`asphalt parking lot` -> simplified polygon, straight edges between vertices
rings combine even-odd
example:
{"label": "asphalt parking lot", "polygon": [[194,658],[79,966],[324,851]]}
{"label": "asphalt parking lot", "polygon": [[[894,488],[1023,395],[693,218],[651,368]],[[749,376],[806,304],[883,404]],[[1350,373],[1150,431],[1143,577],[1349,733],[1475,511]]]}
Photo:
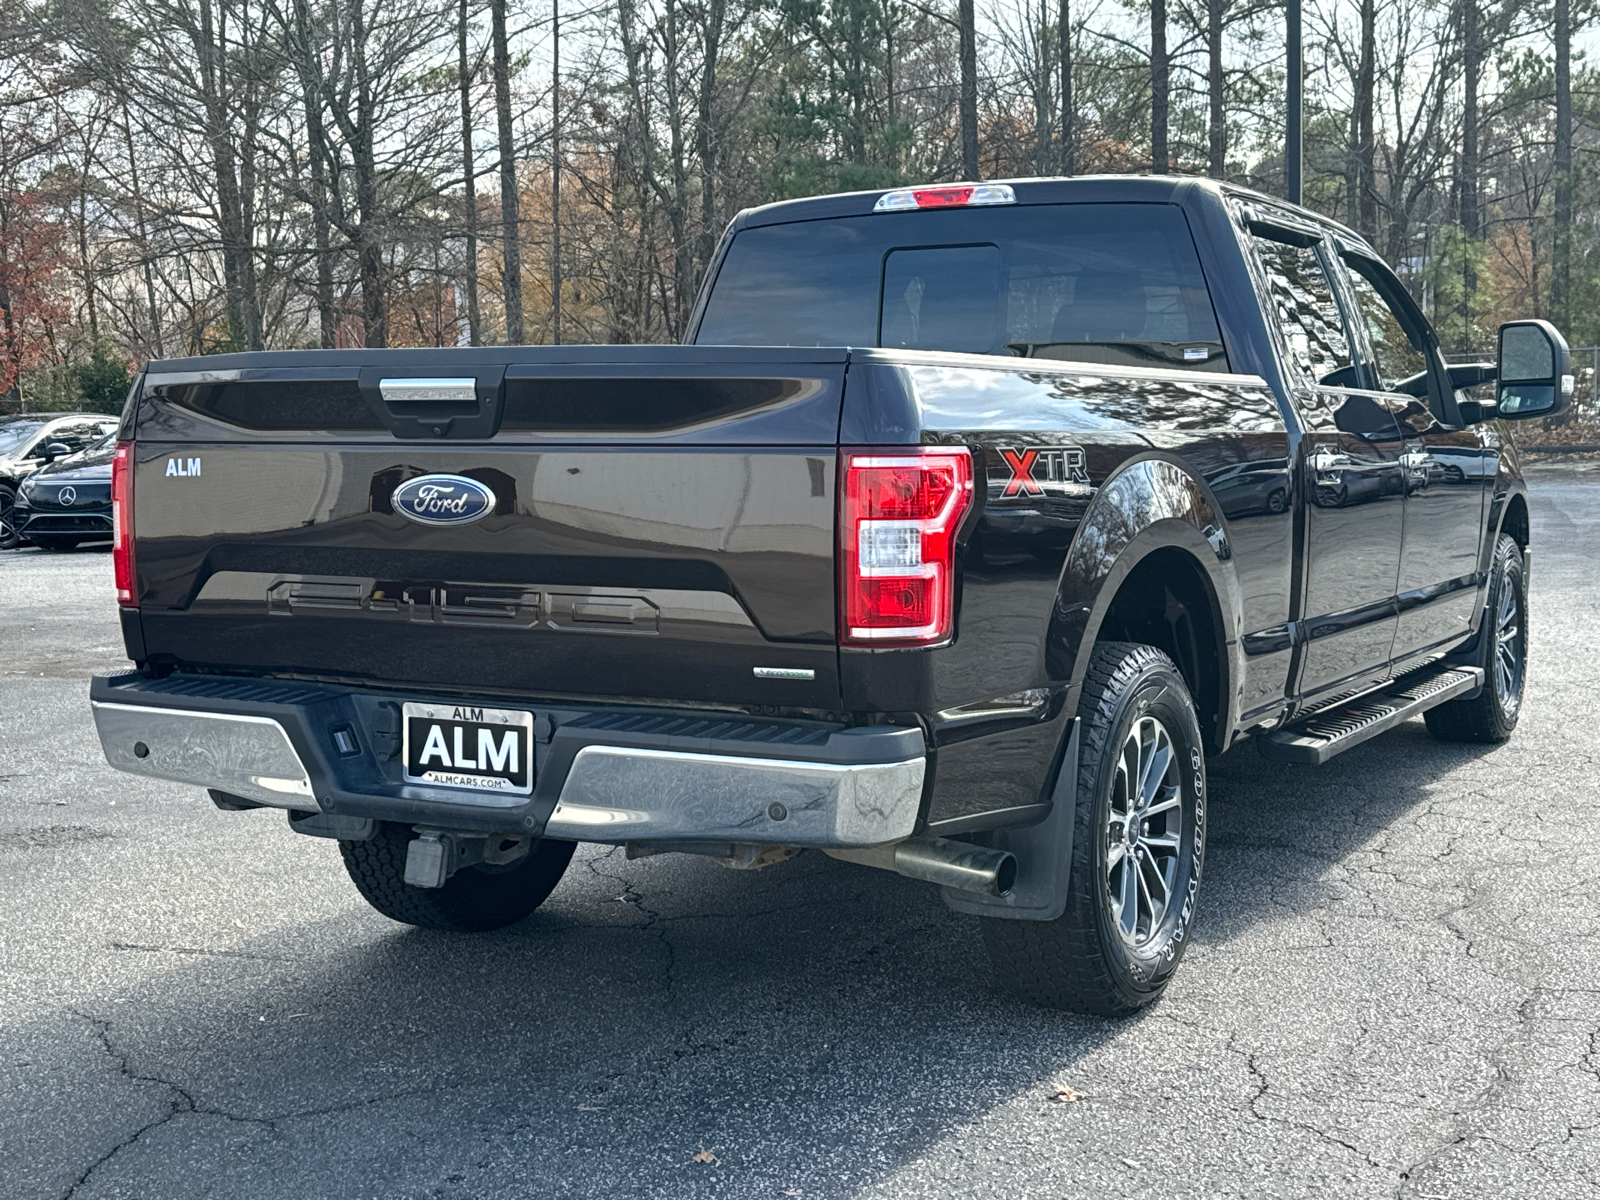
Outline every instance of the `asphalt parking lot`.
{"label": "asphalt parking lot", "polygon": [[975,920],[950,914],[928,886],[811,854],[754,874],[677,856],[630,861],[586,845],[553,898],[526,923],[500,934],[452,938],[390,924],[357,897],[330,842],[295,835],[277,812],[218,813],[201,791],[118,776],[103,764],[86,703],[88,675],[122,665],[105,551],[0,554],[0,1197],[626,1197],[1573,1196],[1600,1193],[1600,702],[1600,466],[1530,471],[1534,528],[1532,681],[1518,736],[1501,748],[1438,745],[1416,720],[1319,768],[1283,768],[1242,747],[1212,763],[1207,876],[1189,958],[1165,1000],[1133,1020],[1113,1024],[1029,1010],[991,987]]}

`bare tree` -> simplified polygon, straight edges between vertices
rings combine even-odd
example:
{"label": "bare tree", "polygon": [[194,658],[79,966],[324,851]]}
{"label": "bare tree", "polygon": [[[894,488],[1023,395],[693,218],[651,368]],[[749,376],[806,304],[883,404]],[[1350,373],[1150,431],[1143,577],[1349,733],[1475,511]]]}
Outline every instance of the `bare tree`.
{"label": "bare tree", "polygon": [[1573,193],[1573,150],[1571,72],[1571,40],[1572,26],[1570,0],[1554,0],[1554,75],[1555,93],[1554,138],[1555,206],[1550,289],[1550,310],[1554,320],[1566,324],[1570,316],[1568,308],[1571,285],[1571,248]]}
{"label": "bare tree", "polygon": [[1360,0],[1360,21],[1359,64],[1353,120],[1355,136],[1354,148],[1355,172],[1356,221],[1358,230],[1370,240],[1376,240],[1375,121],[1376,56],[1376,0]]}
{"label": "bare tree", "polygon": [[464,281],[467,301],[469,345],[481,345],[481,324],[478,293],[478,267],[476,175],[473,135],[474,128],[472,100],[473,67],[469,59],[469,0],[459,0],[458,35],[458,79],[461,119],[463,210],[465,250]]}
{"label": "bare tree", "polygon": [[960,115],[963,179],[974,180],[980,179],[977,101],[977,64],[975,6],[974,0],[958,0],[959,12],[961,89],[960,94]]}
{"label": "bare tree", "polygon": [[515,144],[510,95],[510,60],[506,21],[506,0],[491,0],[493,52],[493,75],[500,162],[501,212],[503,257],[502,282],[507,344],[520,344],[524,339],[520,245],[520,219]]}
{"label": "bare tree", "polygon": [[1168,57],[1166,0],[1151,0],[1150,17],[1150,42],[1151,123],[1150,128],[1151,156],[1151,171],[1157,175],[1169,172],[1169,145],[1170,61]]}

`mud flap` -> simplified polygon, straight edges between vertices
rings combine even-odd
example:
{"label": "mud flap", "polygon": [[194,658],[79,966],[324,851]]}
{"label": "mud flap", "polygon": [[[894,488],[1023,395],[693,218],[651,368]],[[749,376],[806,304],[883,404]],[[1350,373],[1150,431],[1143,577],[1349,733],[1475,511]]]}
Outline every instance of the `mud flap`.
{"label": "mud flap", "polygon": [[1066,905],[1076,814],[1076,784],[1079,762],[1079,719],[1074,716],[1067,730],[1065,747],[1058,766],[1049,815],[1035,825],[976,834],[961,839],[1010,852],[1017,858],[1017,880],[1008,895],[996,896],[941,887],[941,894],[948,908],[966,914],[1005,919],[1047,921],[1061,917]]}

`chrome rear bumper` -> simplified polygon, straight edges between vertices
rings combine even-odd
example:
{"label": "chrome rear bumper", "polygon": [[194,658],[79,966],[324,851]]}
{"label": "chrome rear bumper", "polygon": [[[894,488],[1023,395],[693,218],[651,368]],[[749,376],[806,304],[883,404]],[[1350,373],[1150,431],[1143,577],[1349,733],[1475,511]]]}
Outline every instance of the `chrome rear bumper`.
{"label": "chrome rear bumper", "polygon": [[[382,724],[391,700],[319,685],[204,677],[151,680],[124,675],[95,680],[91,706],[108,764],[137,775],[208,788],[268,806],[448,828],[503,831],[601,843],[724,843],[830,848],[884,845],[913,835],[920,814],[926,773],[925,740],[915,727],[845,727],[685,714],[635,716],[610,710],[537,710],[548,731],[536,738],[536,786],[532,796],[514,797],[411,783],[400,778],[397,729]],[[334,730],[343,731],[354,751],[337,751]]]}
{"label": "chrome rear bumper", "polygon": [[926,765],[922,757],[902,762],[841,764],[588,745],[576,754],[545,835],[564,839],[607,842],[704,840],[817,847],[875,845],[911,836],[919,810]]}
{"label": "chrome rear bumper", "polygon": [[134,774],[221,790],[266,805],[296,809],[316,809],[310,778],[282,725],[272,718],[95,702],[91,706],[106,760],[112,767]]}

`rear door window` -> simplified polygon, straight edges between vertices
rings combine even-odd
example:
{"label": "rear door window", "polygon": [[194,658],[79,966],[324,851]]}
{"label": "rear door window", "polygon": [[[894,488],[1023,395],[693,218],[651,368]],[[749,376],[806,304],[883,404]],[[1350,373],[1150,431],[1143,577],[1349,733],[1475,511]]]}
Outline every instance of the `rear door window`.
{"label": "rear door window", "polygon": [[1076,204],[878,214],[750,228],[739,233],[724,258],[695,341],[700,344],[799,346],[876,346],[1058,359],[1106,364],[1227,371],[1227,360],[1196,249],[1181,209],[1167,204]]}
{"label": "rear door window", "polygon": [[1297,364],[1308,382],[1350,388],[1361,386],[1354,362],[1353,348],[1331,283],[1317,249],[1258,236],[1253,239],[1265,272],[1271,311],[1283,335],[1291,359]]}

